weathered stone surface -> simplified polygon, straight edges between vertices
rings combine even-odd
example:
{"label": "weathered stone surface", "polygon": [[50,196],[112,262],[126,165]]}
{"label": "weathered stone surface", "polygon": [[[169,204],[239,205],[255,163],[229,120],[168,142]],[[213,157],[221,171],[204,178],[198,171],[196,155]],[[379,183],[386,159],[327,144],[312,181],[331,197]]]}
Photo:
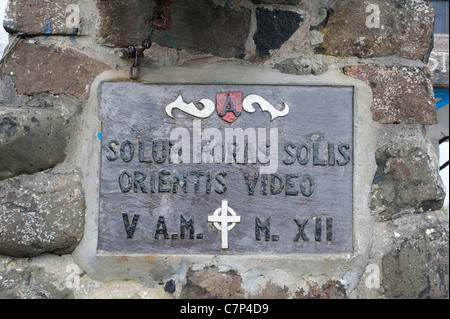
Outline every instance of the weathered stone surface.
{"label": "weathered stone surface", "polygon": [[305,291],[305,289],[301,288],[295,293],[294,299],[346,299],[347,295],[346,290],[344,286],[341,282],[333,280],[329,280],[329,281],[321,286],[317,284],[310,283],[308,286],[308,291]]}
{"label": "weathered stone surface", "polygon": [[[232,57],[243,58],[245,54],[245,42],[248,36],[250,27],[251,10],[237,5],[230,7],[226,5],[220,7],[210,0],[198,0],[194,1],[179,1],[172,6],[172,18],[171,29],[165,32],[159,31],[154,31],[153,42],[162,46],[185,50],[191,53],[203,53],[228,58]],[[130,45],[140,45],[142,40],[147,38],[150,18],[153,14],[154,1],[117,1],[101,0],[96,2],[101,17],[98,35],[105,45],[124,47]]]}
{"label": "weathered stone surface", "polygon": [[434,34],[434,45],[433,50],[431,53],[428,65],[430,69],[432,76],[432,80],[434,88],[448,88],[449,86],[449,47],[449,34]]}
{"label": "weathered stone surface", "polygon": [[73,291],[67,288],[59,289],[54,283],[56,280],[52,274],[46,272],[44,268],[35,266],[30,266],[30,267],[15,269],[11,269],[7,271],[3,271],[0,268],[0,299],[73,299],[74,297]]}
{"label": "weathered stone surface", "polygon": [[0,80],[0,107],[8,107],[23,108],[28,107],[51,108],[55,110],[59,110],[69,117],[80,113],[82,109],[83,100],[74,96],[65,94],[55,95],[50,92],[28,95],[18,94],[13,81],[10,76],[6,76]]}
{"label": "weathered stone surface", "polygon": [[399,216],[405,213],[422,213],[430,210],[437,210],[442,207],[445,196],[445,191],[436,166],[431,157],[427,149],[429,145],[415,141],[402,140],[387,144],[379,149],[375,155],[378,167],[373,181],[372,192],[371,208],[380,220],[390,220]]}
{"label": "weathered stone surface", "polygon": [[289,58],[284,60],[277,62],[273,67],[283,73],[289,74],[304,75],[319,75],[328,72],[328,65],[321,60],[316,60],[309,58]]}
{"label": "weathered stone surface", "polygon": [[[342,283],[334,280],[330,280],[324,284],[320,285],[312,281],[308,281],[305,288],[298,288],[294,293],[290,292],[288,287],[281,285],[272,279],[262,281],[265,283],[254,291],[244,291],[242,284],[242,278],[240,274],[232,270],[226,271],[221,271],[215,267],[209,267],[201,270],[189,270],[186,276],[187,280],[186,284],[183,286],[180,297],[182,299],[239,299],[243,298],[250,299],[286,299],[290,298],[299,299],[343,299],[347,298],[346,289]],[[254,284],[259,287],[260,282]]]}
{"label": "weathered stone surface", "polygon": [[300,4],[303,0],[253,0],[251,1],[255,4],[275,4],[292,5],[296,5]]}
{"label": "weathered stone surface", "polygon": [[265,284],[264,288],[259,291],[255,294],[251,294],[247,295],[248,300],[249,299],[285,299],[289,298],[289,291],[288,287],[284,286],[281,286],[275,282],[269,281]]}
{"label": "weathered stone surface", "polygon": [[0,81],[0,106],[10,106],[19,107],[23,106],[30,100],[29,96],[22,95],[18,95],[16,89],[12,80],[9,76],[4,76]]}
{"label": "weathered stone surface", "polygon": [[88,98],[90,86],[96,76],[111,68],[103,63],[71,49],[62,49],[35,44],[23,43],[18,43],[5,60],[2,75],[7,75],[11,77],[19,94],[31,95],[35,93],[51,92],[55,94],[59,94],[63,93],[73,95],[77,97]]}
{"label": "weathered stone surface", "polygon": [[296,290],[295,294],[284,284],[276,280],[277,276],[272,276],[268,273],[259,275],[257,280],[248,282],[244,284],[241,274],[233,270],[221,271],[216,267],[213,266],[198,270],[189,269],[186,276],[187,282],[182,288],[179,298],[184,299],[240,299],[244,298],[249,299],[279,299],[298,298],[302,299],[311,298],[341,298],[345,297],[345,289],[340,282],[330,281],[320,287],[315,282],[308,282],[308,293],[301,288]]}
{"label": "weathered stone surface", "polygon": [[187,1],[186,2],[180,1],[174,5],[174,11],[172,17],[172,28],[170,32],[170,36],[164,35],[158,39],[154,40],[159,44],[168,47],[174,47],[178,49],[184,49],[191,53],[204,53],[227,58],[243,58],[245,54],[245,42],[249,34],[251,14],[251,10],[243,7],[216,6],[213,1],[205,0]]}
{"label": "weathered stone surface", "polygon": [[227,299],[244,298],[244,292],[241,286],[242,280],[241,276],[234,271],[221,272],[215,266],[197,271],[189,270],[186,276],[187,277],[187,281],[182,290],[180,297],[182,299]]}
{"label": "weathered stone surface", "polygon": [[[79,27],[79,9],[72,8],[79,5],[77,0],[39,1],[33,0],[21,0],[19,1],[9,1],[3,24],[5,30],[11,33],[25,33],[29,36],[46,35],[77,35]],[[74,21],[73,14],[77,15],[73,10],[78,10],[78,16]]]}
{"label": "weathered stone surface", "polygon": [[152,16],[154,8],[154,1],[136,1],[124,0],[118,1],[100,0],[95,2],[99,11],[100,24],[96,35],[102,40],[105,45],[117,46],[140,45],[143,39],[148,37],[149,22]]}
{"label": "weathered stone surface", "polygon": [[50,172],[42,172],[31,176],[23,175],[5,180],[0,182],[0,254],[16,257],[31,257],[47,252],[62,254],[71,253],[77,245],[83,234],[84,228],[85,203],[81,188],[80,177],[77,173],[65,174],[54,174]]}
{"label": "weathered stone surface", "polygon": [[176,290],[176,284],[174,280],[169,280],[164,286],[164,291],[168,293],[173,294]]}
{"label": "weathered stone surface", "polygon": [[382,260],[382,283],[386,298],[403,298],[407,299],[428,298],[449,298],[449,227],[448,218],[444,216],[442,212],[436,212],[442,217],[438,218],[434,215],[430,214],[426,216],[422,215],[414,220],[398,220],[395,226],[396,232],[402,233],[409,232],[408,236],[395,241],[390,250],[385,253]]}
{"label": "weathered stone surface", "polygon": [[57,110],[47,109],[8,108],[0,107],[0,180],[26,173],[30,174],[51,168],[65,159],[65,151],[68,141],[69,135],[67,126],[68,121],[61,112]]}
{"label": "weathered stone surface", "polygon": [[277,50],[297,31],[304,19],[300,13],[292,11],[277,9],[270,10],[264,7],[256,8],[257,29],[253,37],[257,53],[261,56],[269,56],[272,50]]}
{"label": "weathered stone surface", "polygon": [[[329,9],[333,7],[334,3],[342,0],[313,0],[310,2],[312,6],[309,10],[307,10],[311,16],[310,17],[310,26],[313,27],[312,29],[322,23],[328,16]],[[305,4],[301,1],[301,5]]]}
{"label": "weathered stone surface", "polygon": [[436,109],[432,84],[427,68],[425,70],[415,67],[389,67],[373,65],[348,65],[343,69],[346,75],[363,81],[372,87],[373,95],[373,103],[371,107],[372,116],[375,121],[385,124],[414,123],[425,125],[437,124]]}
{"label": "weathered stone surface", "polygon": [[104,282],[92,279],[84,270],[79,267],[71,255],[64,255],[44,254],[34,258],[13,258],[5,256],[0,256],[0,299],[7,299],[11,298],[18,299],[172,299],[173,295],[165,292],[162,285],[152,285],[151,287],[132,281],[127,280],[121,281],[119,280]]}
{"label": "weathered stone surface", "polygon": [[425,60],[430,50],[431,39],[434,27],[434,11],[428,1],[392,0],[375,2],[379,7],[379,27],[370,28],[366,24],[367,18],[373,22],[371,15],[375,13],[370,7],[366,13],[367,6],[371,4],[357,0],[342,0],[337,2],[328,12],[328,17],[319,29],[324,35],[324,42],[314,49],[318,53],[335,56],[356,56],[362,58],[397,56],[409,59]]}

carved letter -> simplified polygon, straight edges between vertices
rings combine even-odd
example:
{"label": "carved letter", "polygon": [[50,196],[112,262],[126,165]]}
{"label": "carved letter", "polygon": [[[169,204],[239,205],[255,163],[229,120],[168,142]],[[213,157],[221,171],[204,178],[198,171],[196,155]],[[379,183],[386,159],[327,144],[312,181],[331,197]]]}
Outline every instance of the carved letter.
{"label": "carved letter", "polygon": [[251,181],[249,176],[249,172],[245,171],[243,175],[248,189],[248,194],[250,195],[254,195],[255,188],[259,177],[259,173],[255,173],[252,181]]}
{"label": "carved letter", "polygon": [[154,237],[155,239],[159,239],[159,235],[164,235],[165,240],[166,239],[169,239],[170,237],[167,231],[167,228],[164,217],[163,216],[159,216],[156,228],[155,236]]}
{"label": "carved letter", "polygon": [[304,229],[308,221],[308,219],[303,220],[295,219],[294,220],[298,227],[298,232],[294,239],[294,241],[299,241],[300,237],[301,237],[303,241],[309,241],[309,239],[307,235],[305,234]]}
{"label": "carved letter", "polygon": [[186,237],[186,230],[188,230],[189,234],[189,239],[194,239],[195,232],[194,225],[194,217],[193,217],[187,221],[186,220],[183,216],[184,215],[180,215],[180,235],[181,239],[185,239]]}
{"label": "carved letter", "polygon": [[257,241],[260,241],[261,239],[261,231],[262,229],[265,233],[265,241],[270,241],[270,217],[269,217],[262,223],[260,219],[257,216],[255,219],[255,236]]}
{"label": "carved letter", "polygon": [[127,238],[133,238],[140,215],[136,214],[133,217],[133,219],[130,227],[129,223],[129,219],[128,214],[123,213],[122,215],[125,229],[127,236]]}

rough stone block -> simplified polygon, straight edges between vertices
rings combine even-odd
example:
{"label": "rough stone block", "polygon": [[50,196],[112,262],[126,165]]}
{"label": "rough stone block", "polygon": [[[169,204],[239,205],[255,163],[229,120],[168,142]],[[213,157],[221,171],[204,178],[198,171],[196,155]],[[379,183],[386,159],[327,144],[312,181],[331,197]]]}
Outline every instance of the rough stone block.
{"label": "rough stone block", "polygon": [[189,270],[186,276],[187,277],[187,281],[182,290],[180,298],[185,299],[210,299],[212,298],[217,299],[244,298],[244,291],[241,286],[242,280],[241,276],[234,271],[220,272],[215,266],[210,268],[206,268],[198,271]]}
{"label": "rough stone block", "polygon": [[372,87],[373,95],[373,103],[371,109],[373,119],[378,122],[384,124],[415,123],[425,125],[437,124],[436,109],[432,84],[428,70],[423,70],[416,67],[388,67],[372,65],[350,65],[343,68],[346,75],[363,81]]}
{"label": "rough stone block", "polygon": [[18,95],[13,81],[9,76],[5,76],[0,79],[0,106],[9,106],[20,107],[25,106],[28,101],[30,100],[30,96],[22,95]]}
{"label": "rough stone block", "polygon": [[443,213],[438,211],[434,214],[423,215],[412,220],[410,219],[396,223],[395,227],[396,232],[403,233],[407,233],[407,237],[401,238],[393,243],[390,250],[385,253],[382,259],[382,282],[386,298],[419,299],[436,299],[449,297],[449,252],[448,248],[449,240],[449,227],[448,218]]}
{"label": "rough stone block", "polygon": [[275,63],[274,68],[278,70],[282,73],[290,74],[303,75],[319,75],[328,72],[328,65],[324,61],[308,58],[289,58]]}
{"label": "rough stone block", "polygon": [[392,0],[375,2],[378,7],[373,7],[371,3],[358,0],[343,0],[337,2],[328,12],[328,17],[318,30],[324,34],[324,42],[315,48],[316,53],[337,56],[356,56],[362,58],[396,56],[416,60],[425,60],[430,51],[431,39],[434,28],[434,11],[428,1]]}
{"label": "rough stone block", "polygon": [[[245,54],[245,45],[249,32],[250,26],[251,10],[244,7],[235,6],[229,7],[224,2],[224,6],[218,6],[213,1],[205,0],[198,0],[194,1],[179,1],[171,6],[172,18],[171,28],[168,32],[155,30],[152,40],[161,46],[182,49],[194,54],[201,53],[214,55],[229,58],[233,57],[243,58]],[[104,45],[123,47],[130,45],[141,45],[142,41],[148,37],[149,22],[153,14],[154,1],[119,1],[99,0],[97,4],[100,16],[100,27],[97,34],[102,40]]]}
{"label": "rough stone block", "polygon": [[5,60],[3,70],[3,76],[8,75],[11,77],[16,87],[18,94],[31,95],[35,93],[51,92],[54,94],[59,94],[63,93],[73,95],[77,97],[88,98],[90,86],[96,76],[111,68],[103,63],[71,49],[62,49],[35,44],[23,43],[18,43]]}
{"label": "rough stone block", "polygon": [[310,283],[308,286],[308,291],[305,291],[305,289],[301,288],[297,291],[294,297],[296,299],[347,299],[347,294],[345,286],[339,281],[334,280],[330,280],[321,286],[315,283]]}
{"label": "rough stone block", "polygon": [[16,269],[4,270],[0,269],[0,296],[1,299],[74,299],[74,292],[66,287],[60,289],[54,284],[57,280],[53,274],[46,272],[44,268],[35,266],[27,266],[29,267]]}
{"label": "rough stone block", "polygon": [[233,270],[221,271],[216,267],[209,267],[195,271],[190,268],[186,276],[187,281],[182,289],[180,299],[244,299],[286,299],[290,298],[299,299],[343,299],[347,297],[346,289],[340,281],[330,280],[324,284],[320,285],[311,280],[304,281],[304,287],[298,287],[295,291],[291,291],[286,285],[277,282],[266,273],[258,276],[258,283],[252,283],[250,291],[245,291],[244,286],[249,287],[244,284],[242,276],[237,272]]}
{"label": "rough stone block", "polygon": [[47,172],[42,172],[31,176],[23,175],[5,180],[0,182],[0,254],[15,257],[30,257],[49,252],[60,254],[71,253],[81,239],[84,229],[85,204],[79,175],[75,173],[67,174],[55,174]]}
{"label": "rough stone block", "polygon": [[25,33],[29,36],[48,35],[76,35],[80,27],[80,17],[79,13],[78,0],[60,0],[56,1],[42,0],[17,0],[15,1],[9,1],[9,5],[5,13],[5,18],[3,24],[5,30],[11,33]]}
{"label": "rough stone block", "polygon": [[445,196],[445,190],[438,174],[437,165],[431,158],[428,149],[432,146],[428,144],[405,140],[389,143],[379,149],[376,153],[376,162],[378,166],[373,182],[372,189],[371,210],[383,221],[392,219],[405,213],[421,213],[431,210],[438,210],[442,207]]}
{"label": "rough stone block", "polygon": [[290,5],[294,5],[294,6],[299,4],[304,0],[253,0],[251,1],[255,4],[277,4]]}
{"label": "rough stone block", "polygon": [[159,299],[173,299],[173,295],[165,292],[162,285],[151,286],[147,283],[146,285],[130,280],[99,281],[92,278],[82,269],[78,265],[71,255],[61,255],[46,254],[33,258],[16,258],[4,256],[0,256],[0,299]]}
{"label": "rough stone block", "polygon": [[292,11],[277,9],[272,10],[262,7],[256,9],[257,29],[253,37],[257,53],[261,56],[268,56],[271,54],[270,50],[277,50],[297,31],[304,19],[300,13]]}
{"label": "rough stone block", "polygon": [[0,180],[26,173],[30,174],[51,168],[65,159],[65,151],[68,141],[69,136],[67,127],[68,121],[59,110],[45,109],[6,108],[2,107],[0,110]]}
{"label": "rough stone block", "polygon": [[9,107],[24,108],[28,107],[51,108],[60,110],[69,117],[80,114],[82,109],[83,100],[74,96],[65,94],[55,95],[49,92],[38,94],[28,95],[18,94],[15,86],[10,76],[6,76],[0,79],[0,108],[5,107]]}
{"label": "rough stone block", "polygon": [[99,37],[104,45],[123,47],[130,45],[140,45],[143,39],[147,38],[148,34],[149,24],[155,6],[153,1],[137,1],[123,0],[119,1],[101,0],[97,0],[96,4],[99,11],[99,28],[97,32],[97,37]]}

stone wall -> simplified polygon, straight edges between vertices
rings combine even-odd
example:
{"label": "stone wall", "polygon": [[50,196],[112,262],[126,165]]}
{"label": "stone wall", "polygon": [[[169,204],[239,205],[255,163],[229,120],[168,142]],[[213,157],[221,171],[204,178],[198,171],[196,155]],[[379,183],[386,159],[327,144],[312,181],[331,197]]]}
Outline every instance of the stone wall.
{"label": "stone wall", "polygon": [[354,234],[353,254],[270,258],[224,259],[213,256],[190,257],[120,256],[95,256],[96,213],[98,174],[96,147],[98,85],[102,80],[129,81],[128,71],[132,61],[122,57],[120,50],[129,45],[139,45],[146,35],[155,4],[151,1],[64,0],[54,1],[10,0],[3,25],[13,42],[16,34],[20,38],[0,66],[0,298],[366,298],[448,298],[448,218],[440,211],[446,193],[439,175],[435,151],[424,128],[437,123],[432,77],[427,66],[432,48],[434,12],[427,0],[393,0],[372,2],[360,0],[179,0],[172,7],[172,28],[168,31],[155,31],[154,43],[141,60],[141,82],[230,81],[241,76],[246,82],[261,81],[273,84],[284,81],[313,85],[350,85],[355,87]]}

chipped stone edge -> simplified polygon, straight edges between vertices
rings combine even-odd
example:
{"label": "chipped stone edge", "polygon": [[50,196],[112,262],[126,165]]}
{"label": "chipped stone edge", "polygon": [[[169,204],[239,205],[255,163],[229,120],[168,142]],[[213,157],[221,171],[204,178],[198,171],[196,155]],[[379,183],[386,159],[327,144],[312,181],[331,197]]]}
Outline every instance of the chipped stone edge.
{"label": "chipped stone edge", "polygon": [[249,67],[238,63],[226,62],[198,68],[188,68],[174,67],[157,70],[143,68],[139,82],[151,84],[182,84],[187,83],[210,84],[265,84],[280,85],[285,84],[315,86],[352,86],[354,90],[354,147],[353,206],[353,253],[343,254],[317,254],[274,255],[266,254],[230,256],[206,255],[154,255],[101,253],[97,251],[99,204],[100,155],[101,143],[97,135],[101,130],[101,122],[98,115],[100,87],[103,82],[130,82],[127,68],[116,71],[107,71],[98,76],[93,83],[89,100],[84,107],[77,134],[74,134],[73,152],[78,155],[75,164],[81,172],[83,190],[86,195],[86,219],[84,236],[72,255],[79,266],[93,279],[108,281],[122,279],[137,280],[149,284],[172,279],[177,282],[177,290],[175,296],[179,295],[180,285],[186,284],[186,275],[189,269],[202,269],[213,265],[221,269],[232,269],[241,274],[243,279],[242,286],[251,289],[251,281],[256,273],[274,274],[282,272],[298,284],[304,282],[304,278],[313,279],[320,284],[330,279],[339,280],[347,289],[347,294],[356,288],[368,262],[375,219],[371,216],[369,205],[372,180],[377,168],[374,155],[377,148],[377,136],[381,126],[373,120],[370,111],[372,92],[369,86],[362,82],[344,75],[338,70],[331,70],[319,76],[303,76],[282,74],[278,71],[259,67]]}

